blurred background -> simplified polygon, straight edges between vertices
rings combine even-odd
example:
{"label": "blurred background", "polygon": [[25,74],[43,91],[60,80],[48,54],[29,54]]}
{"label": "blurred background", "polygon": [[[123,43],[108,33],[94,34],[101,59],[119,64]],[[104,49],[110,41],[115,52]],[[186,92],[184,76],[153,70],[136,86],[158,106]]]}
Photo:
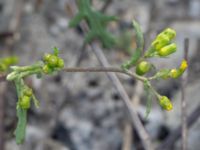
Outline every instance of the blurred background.
{"label": "blurred background", "polygon": [[[26,79],[27,84],[34,89],[34,93],[40,101],[41,105],[39,109],[32,107],[28,113],[28,122],[26,132],[26,139],[24,145],[16,145],[13,133],[17,123],[16,112],[16,107],[17,97],[14,84],[3,81],[0,82],[0,150],[144,150],[143,146],[137,132],[131,124],[131,119],[126,107],[118,92],[108,78],[105,73],[67,73],[61,72],[53,76],[44,76],[41,80],[33,76]],[[169,58],[165,59],[155,59],[151,61],[159,68],[174,68],[179,66],[184,54],[184,39],[189,37],[189,58],[188,81],[185,94],[188,102],[187,108],[189,121],[188,138],[188,150],[198,150],[200,146],[200,120],[198,120],[200,113],[200,58],[200,0],[98,0],[93,0],[93,5],[98,11],[106,4],[105,13],[109,15],[114,15],[119,17],[119,21],[110,23],[108,27],[110,31],[119,38],[117,45],[112,49],[105,49],[103,50],[109,62],[112,66],[120,66],[123,62],[129,58],[135,47],[134,33],[131,23],[134,18],[139,22],[144,33],[146,48],[160,31],[167,27],[171,27],[177,31],[176,43],[178,44],[178,51]],[[81,61],[79,58],[83,41],[83,31],[79,25],[77,28],[69,28],[68,24],[70,20],[77,12],[77,7],[74,0],[0,0],[0,58],[8,56],[14,55],[19,57],[19,65],[29,65],[40,59],[44,53],[51,52],[54,45],[60,49],[61,56],[65,61],[65,66],[70,67],[75,66],[76,62],[80,61],[78,66],[84,67],[88,66],[92,67],[101,65],[91,49],[87,46]],[[153,84],[160,93],[169,97],[172,101],[174,105],[174,109],[169,112],[163,111],[154,99],[149,117],[145,120],[146,102],[145,92],[141,83],[124,75],[118,75],[118,76],[131,100],[133,105],[133,108],[138,114],[151,139],[152,144],[154,148],[174,150],[181,150],[180,124],[181,126],[181,81],[177,80],[157,81]]]}

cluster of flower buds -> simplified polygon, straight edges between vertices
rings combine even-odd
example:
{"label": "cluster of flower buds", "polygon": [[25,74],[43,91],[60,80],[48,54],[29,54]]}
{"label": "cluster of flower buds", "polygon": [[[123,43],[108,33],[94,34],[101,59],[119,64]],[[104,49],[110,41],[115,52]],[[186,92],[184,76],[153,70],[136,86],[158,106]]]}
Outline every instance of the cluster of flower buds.
{"label": "cluster of flower buds", "polygon": [[22,93],[22,97],[20,97],[19,102],[19,106],[24,109],[29,109],[30,107],[31,102],[31,98],[33,95],[32,89],[31,88],[27,88],[25,89],[24,89]]}
{"label": "cluster of flower buds", "polygon": [[64,63],[63,58],[62,60],[59,56],[58,58],[58,52],[56,52],[55,51],[57,51],[57,49],[55,50],[54,48],[54,52],[54,54],[49,54],[49,53],[44,55],[43,60],[45,64],[44,64],[43,68],[43,72],[46,74],[50,74],[55,71],[63,68],[64,67]]}
{"label": "cluster of flower buds", "polygon": [[150,71],[151,67],[151,64],[149,62],[145,61],[141,61],[138,65],[137,63],[136,70],[136,74],[141,75],[143,75]]}
{"label": "cluster of flower buds", "polygon": [[171,43],[171,41],[175,38],[176,34],[176,33],[173,29],[169,28],[166,29],[158,35],[154,41],[152,42],[151,46],[154,50],[155,49],[157,55],[159,55],[161,57],[165,57],[175,52],[177,48],[176,44],[175,43]]}
{"label": "cluster of flower buds", "polygon": [[173,78],[175,79],[179,77],[184,73],[188,66],[188,64],[186,60],[183,60],[181,63],[180,67],[175,69],[163,69],[156,73],[155,77],[158,78],[168,79],[169,78]]}
{"label": "cluster of flower buds", "polygon": [[168,97],[164,96],[159,96],[159,103],[162,108],[168,111],[169,111],[173,109],[173,106],[171,102]]}

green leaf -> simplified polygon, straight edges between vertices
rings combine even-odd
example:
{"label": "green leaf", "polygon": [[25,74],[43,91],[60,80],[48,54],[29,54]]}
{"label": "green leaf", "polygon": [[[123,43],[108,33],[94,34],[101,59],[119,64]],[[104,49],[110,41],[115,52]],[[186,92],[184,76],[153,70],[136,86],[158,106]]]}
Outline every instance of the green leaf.
{"label": "green leaf", "polygon": [[18,107],[17,110],[17,114],[18,120],[17,127],[14,134],[15,134],[16,138],[16,143],[19,144],[23,143],[25,138],[26,129],[27,119],[27,110],[25,109],[20,108],[22,107]]}
{"label": "green leaf", "polygon": [[104,47],[106,48],[110,48],[114,45],[116,41],[114,37],[108,32],[106,28],[107,24],[111,21],[117,20],[118,19],[114,16],[109,16],[105,15],[100,12],[95,10],[91,5],[91,1],[89,0],[77,0],[79,12],[77,14],[69,23],[70,28],[71,27],[75,27],[83,20],[85,20],[88,24],[90,31],[89,29],[88,34],[86,34],[84,42],[86,43],[90,43],[91,41],[95,39],[99,39]]}
{"label": "green leaf", "polygon": [[142,31],[139,24],[135,21],[133,21],[133,25],[135,32],[136,40],[137,48],[136,48],[134,53],[132,55],[131,59],[127,62],[122,65],[122,68],[128,69],[135,65],[138,61],[140,58],[141,57],[144,46],[144,40]]}

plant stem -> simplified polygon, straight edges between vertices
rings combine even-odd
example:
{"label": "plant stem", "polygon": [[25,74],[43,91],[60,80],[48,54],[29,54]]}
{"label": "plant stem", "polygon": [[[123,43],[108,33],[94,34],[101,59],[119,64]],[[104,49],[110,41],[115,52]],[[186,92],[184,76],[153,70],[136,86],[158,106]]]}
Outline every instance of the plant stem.
{"label": "plant stem", "polygon": [[[187,70],[183,76],[182,75],[181,81],[182,85],[181,83],[181,114],[182,130],[182,150],[186,150],[188,149],[187,147],[188,139],[186,138],[188,138],[187,134],[188,136],[187,121],[186,123],[187,119],[187,106],[186,93],[186,89],[185,89],[187,85]],[[187,37],[184,41],[184,58],[188,63],[188,54],[189,44],[189,40]]]}
{"label": "plant stem", "polygon": [[130,71],[121,69],[122,68],[112,67],[91,67],[83,68],[73,67],[71,68],[64,68],[63,71],[68,72],[112,72],[125,74],[132,77],[137,79],[143,82],[147,80],[147,78],[145,77],[140,76]]}

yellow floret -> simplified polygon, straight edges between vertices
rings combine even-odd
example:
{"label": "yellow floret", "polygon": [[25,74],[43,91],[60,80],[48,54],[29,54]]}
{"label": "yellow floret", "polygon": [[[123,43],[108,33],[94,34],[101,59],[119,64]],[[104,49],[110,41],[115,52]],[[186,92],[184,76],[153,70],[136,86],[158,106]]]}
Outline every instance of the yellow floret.
{"label": "yellow floret", "polygon": [[183,60],[180,67],[180,70],[185,71],[188,66],[188,64],[186,60]]}

